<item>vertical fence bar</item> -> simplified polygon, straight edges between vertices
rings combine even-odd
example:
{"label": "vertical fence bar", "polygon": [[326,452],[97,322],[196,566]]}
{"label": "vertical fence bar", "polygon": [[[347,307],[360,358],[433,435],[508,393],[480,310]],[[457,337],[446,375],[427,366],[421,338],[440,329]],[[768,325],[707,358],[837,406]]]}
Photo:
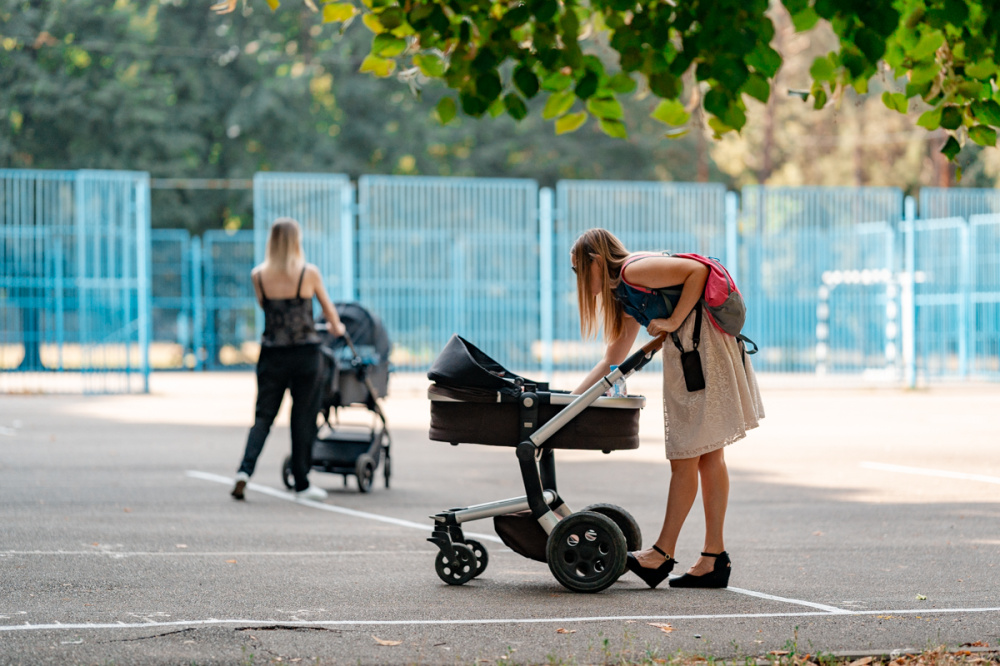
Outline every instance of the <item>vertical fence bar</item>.
{"label": "vertical fence bar", "polygon": [[205,370],[206,350],[205,330],[206,326],[203,281],[203,263],[202,240],[199,236],[191,239],[191,275],[192,317],[193,326],[192,335],[192,351],[194,355],[194,369]]}
{"label": "vertical fence bar", "polygon": [[553,191],[549,188],[540,188],[539,193],[539,252],[540,324],[541,348],[541,367],[544,381],[551,381],[554,368],[553,355],[554,322],[553,311],[554,306],[553,289],[553,240]]}
{"label": "vertical fence bar", "polygon": [[904,203],[903,242],[903,269],[900,281],[901,293],[900,297],[901,309],[901,338],[904,373],[904,385],[911,389],[916,388],[916,344],[915,340],[916,326],[915,293],[914,295],[915,265],[914,225],[916,217],[915,201],[912,196],[907,196]]}
{"label": "vertical fence bar", "polygon": [[357,208],[355,204],[355,189],[352,184],[341,188],[340,225],[341,236],[340,241],[341,248],[340,271],[342,279],[341,299],[346,302],[352,302],[356,300],[356,292],[354,277],[356,272],[355,261],[356,252],[355,241],[355,221]]}

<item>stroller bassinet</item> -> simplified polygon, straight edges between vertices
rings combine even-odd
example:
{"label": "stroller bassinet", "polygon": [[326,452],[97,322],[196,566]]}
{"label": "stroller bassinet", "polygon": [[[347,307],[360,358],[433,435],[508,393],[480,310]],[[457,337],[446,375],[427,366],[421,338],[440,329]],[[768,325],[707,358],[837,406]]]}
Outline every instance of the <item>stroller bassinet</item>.
{"label": "stroller bassinet", "polygon": [[[345,486],[349,475],[356,476],[360,492],[370,491],[377,467],[382,463],[385,486],[389,487],[391,473],[390,448],[391,441],[379,400],[387,395],[391,344],[381,320],[357,303],[336,303],[335,307],[347,331],[346,337],[336,337],[320,326],[323,376],[319,409],[323,417],[323,424],[312,448],[312,470],[343,475]],[[339,418],[340,408],[362,406],[373,413],[371,426],[341,424]],[[290,456],[283,466],[283,478],[287,487],[293,487]]]}
{"label": "stroller bassinet", "polygon": [[621,366],[581,395],[549,390],[548,385],[513,374],[466,340],[454,335],[428,371],[431,418],[429,438],[438,441],[515,447],[525,488],[526,496],[442,512],[434,516],[435,526],[431,541],[440,547],[435,564],[439,577],[449,584],[460,585],[484,572],[488,557],[484,545],[463,535],[461,523],[493,516],[496,530],[506,544],[521,555],[548,563],[553,575],[571,591],[596,592],[612,584],[625,570],[626,552],[641,548],[641,534],[635,520],[624,509],[610,504],[594,504],[574,514],[557,494],[553,450],[558,448],[609,451],[638,448],[639,410],[645,405],[645,397],[603,397],[603,393],[618,377],[627,376],[645,364],[663,341],[659,338],[628,358]]}

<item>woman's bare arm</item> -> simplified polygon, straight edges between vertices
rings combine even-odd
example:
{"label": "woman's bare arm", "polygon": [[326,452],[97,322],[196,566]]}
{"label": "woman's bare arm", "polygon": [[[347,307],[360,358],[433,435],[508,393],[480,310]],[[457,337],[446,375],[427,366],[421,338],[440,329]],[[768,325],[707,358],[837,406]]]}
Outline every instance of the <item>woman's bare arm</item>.
{"label": "woman's bare arm", "polygon": [[619,365],[626,359],[637,336],[640,326],[638,322],[630,317],[626,317],[624,330],[621,337],[607,345],[604,356],[587,375],[579,386],[574,390],[573,394],[581,394],[592,386],[600,379],[609,373],[611,365]]}
{"label": "woman's bare arm", "polygon": [[338,337],[343,336],[346,332],[346,328],[341,321],[337,312],[329,298],[324,286],[322,278],[317,268],[310,264],[307,270],[310,277],[314,283],[314,287],[315,295],[319,302],[325,319],[328,323],[329,331]]}
{"label": "woman's bare arm", "polygon": [[709,273],[708,267],[701,263],[692,259],[673,257],[655,257],[631,263],[627,269],[629,282],[650,289],[656,289],[671,286],[682,285],[681,295],[674,311],[669,318],[652,320],[647,328],[647,332],[654,336],[664,333],[672,333],[680,327],[702,296]]}

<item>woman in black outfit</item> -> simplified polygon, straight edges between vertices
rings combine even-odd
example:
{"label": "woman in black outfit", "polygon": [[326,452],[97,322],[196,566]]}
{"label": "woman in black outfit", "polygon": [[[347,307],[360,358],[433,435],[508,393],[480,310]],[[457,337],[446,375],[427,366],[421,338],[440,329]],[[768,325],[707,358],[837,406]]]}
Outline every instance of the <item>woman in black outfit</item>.
{"label": "woman in black outfit", "polygon": [[294,492],[297,497],[321,500],[328,496],[324,490],[310,486],[307,475],[311,465],[311,447],[317,431],[317,414],[319,410],[321,361],[319,347],[320,339],[313,319],[312,298],[317,297],[331,333],[341,337],[346,331],[326,292],[318,269],[304,260],[299,223],[290,218],[278,218],[271,226],[265,261],[254,268],[251,275],[258,301],[265,313],[265,324],[256,371],[258,390],[255,421],[249,433],[245,451],[231,494],[237,500],[244,499],[245,489],[278,411],[286,389],[290,390],[292,398],[291,423],[291,467],[295,481]]}

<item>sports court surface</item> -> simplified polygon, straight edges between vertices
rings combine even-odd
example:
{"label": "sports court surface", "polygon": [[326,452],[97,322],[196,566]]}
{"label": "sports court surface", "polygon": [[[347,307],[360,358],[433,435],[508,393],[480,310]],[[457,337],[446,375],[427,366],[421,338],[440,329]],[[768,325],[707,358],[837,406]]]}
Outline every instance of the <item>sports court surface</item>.
{"label": "sports court surface", "polygon": [[[761,376],[767,416],[761,427],[726,452],[733,481],[726,541],[734,566],[730,590],[651,590],[629,573],[601,594],[575,594],[562,587],[545,566],[506,550],[487,519],[464,526],[490,549],[488,569],[465,586],[447,586],[435,574],[429,516],[440,511],[524,494],[513,449],[429,442],[425,378],[395,375],[385,407],[393,440],[391,489],[378,477],[372,493],[358,494],[353,479],[313,472],[312,481],[332,493],[326,502],[293,501],[282,487],[278,468],[288,449],[287,402],[242,503],[228,495],[253,412],[253,374],[154,374],[151,396],[1,396],[0,404],[0,663],[556,663],[589,663],[664,658],[678,652],[734,658],[780,651],[864,652],[1000,641],[1000,385],[968,385],[912,391]],[[597,501],[621,505],[636,517],[648,543],[659,530],[668,479],[657,378],[638,375],[628,387],[647,396],[640,449],[611,453],[557,451],[559,490],[574,509]],[[702,522],[697,502],[675,553],[681,573],[700,551]],[[348,409],[343,418],[368,423],[368,411]]]}

